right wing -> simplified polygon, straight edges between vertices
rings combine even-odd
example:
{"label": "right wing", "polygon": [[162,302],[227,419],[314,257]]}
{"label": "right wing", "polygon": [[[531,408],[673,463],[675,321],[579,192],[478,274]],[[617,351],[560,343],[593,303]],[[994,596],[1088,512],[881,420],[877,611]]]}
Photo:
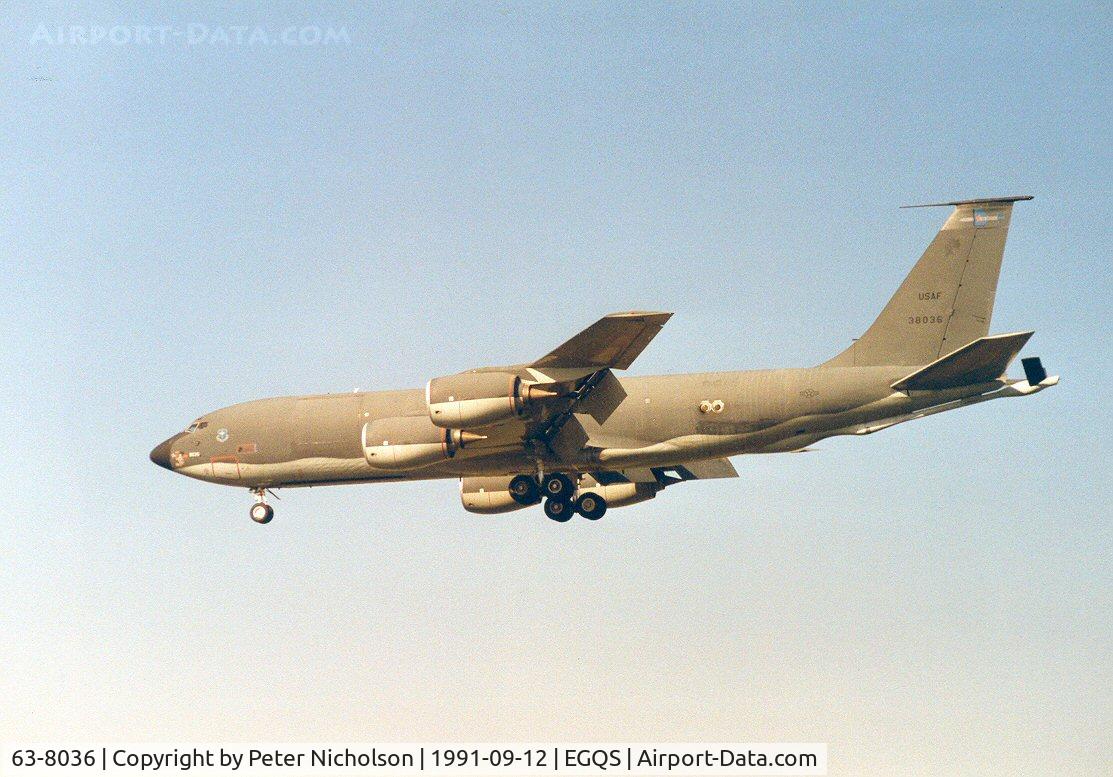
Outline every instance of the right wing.
{"label": "right wing", "polygon": [[535,442],[548,446],[573,413],[584,413],[601,424],[625,398],[625,391],[611,370],[628,368],[673,314],[665,312],[632,311],[608,314],[535,362],[505,367],[488,367],[434,379],[427,384],[426,401],[433,423],[443,428],[460,429],[481,429],[492,441],[479,447],[504,445],[508,438]]}
{"label": "right wing", "polygon": [[627,369],[673,314],[666,312],[632,312],[608,314],[546,355],[526,366],[526,371],[541,384],[549,383],[563,401],[555,402],[553,410],[529,431],[529,437],[549,445],[574,413],[583,412],[592,416],[597,423],[602,423],[626,396],[619,381],[612,374],[613,369]]}
{"label": "right wing", "polygon": [[628,369],[634,360],[657,334],[673,314],[665,312],[632,312],[608,314],[544,356],[528,365],[527,369],[541,379],[548,377],[553,382],[565,381],[574,374],[584,376],[603,369]]}

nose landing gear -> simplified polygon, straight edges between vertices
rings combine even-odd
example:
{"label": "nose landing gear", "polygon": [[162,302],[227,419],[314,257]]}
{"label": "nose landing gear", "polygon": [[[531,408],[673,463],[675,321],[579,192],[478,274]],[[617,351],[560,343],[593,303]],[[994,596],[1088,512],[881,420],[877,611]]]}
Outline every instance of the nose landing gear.
{"label": "nose landing gear", "polygon": [[253,521],[260,524],[266,524],[270,522],[274,515],[274,510],[265,500],[266,490],[262,488],[251,489],[256,501],[250,509],[250,516]]}

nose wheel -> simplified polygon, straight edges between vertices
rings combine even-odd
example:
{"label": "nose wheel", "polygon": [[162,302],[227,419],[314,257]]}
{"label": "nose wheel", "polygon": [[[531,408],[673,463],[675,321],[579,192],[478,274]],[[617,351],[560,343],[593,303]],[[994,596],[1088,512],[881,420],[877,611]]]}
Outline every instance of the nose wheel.
{"label": "nose wheel", "polygon": [[253,489],[252,492],[255,496],[256,501],[250,510],[250,516],[253,521],[260,524],[266,524],[270,522],[274,515],[274,510],[265,500],[265,489]]}

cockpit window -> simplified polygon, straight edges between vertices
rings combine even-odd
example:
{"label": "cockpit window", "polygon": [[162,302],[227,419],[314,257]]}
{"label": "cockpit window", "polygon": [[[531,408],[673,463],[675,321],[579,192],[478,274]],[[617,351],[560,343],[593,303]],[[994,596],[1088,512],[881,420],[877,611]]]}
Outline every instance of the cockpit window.
{"label": "cockpit window", "polygon": [[210,424],[206,421],[203,421],[198,424],[198,429],[205,429]]}
{"label": "cockpit window", "polygon": [[206,421],[195,421],[185,430],[189,433],[200,430],[204,429],[210,424]]}
{"label": "cockpit window", "polygon": [[195,423],[190,424],[186,431],[190,433],[196,431],[199,425],[198,422],[193,422]]}

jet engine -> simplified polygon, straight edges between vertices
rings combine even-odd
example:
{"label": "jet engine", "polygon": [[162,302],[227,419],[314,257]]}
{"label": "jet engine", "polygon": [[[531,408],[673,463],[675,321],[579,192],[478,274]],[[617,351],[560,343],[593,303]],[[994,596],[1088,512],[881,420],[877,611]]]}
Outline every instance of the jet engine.
{"label": "jet engine", "polygon": [[527,506],[515,501],[508,489],[512,476],[496,476],[492,477],[465,477],[460,480],[461,501],[466,511],[482,514],[496,514],[522,509]]}
{"label": "jet engine", "polygon": [[364,425],[362,433],[362,444],[367,462],[376,469],[391,471],[424,467],[452,458],[458,450],[471,442],[485,438],[481,435],[459,430],[443,429],[433,425],[426,416],[409,416],[377,419]]}
{"label": "jet engine", "polygon": [[429,416],[435,426],[452,429],[476,428],[501,422],[525,415],[531,403],[541,399],[559,396],[559,391],[523,381],[518,375],[506,372],[471,371],[430,380],[425,390]]}

